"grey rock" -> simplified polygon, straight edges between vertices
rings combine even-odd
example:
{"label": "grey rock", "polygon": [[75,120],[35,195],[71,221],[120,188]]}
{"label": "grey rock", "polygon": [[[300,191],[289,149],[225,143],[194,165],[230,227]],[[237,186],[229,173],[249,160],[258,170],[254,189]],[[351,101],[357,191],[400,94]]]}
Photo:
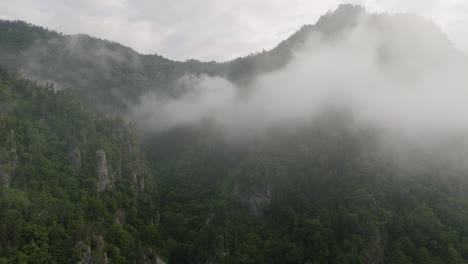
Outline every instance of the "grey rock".
{"label": "grey rock", "polygon": [[106,154],[104,150],[101,149],[96,152],[96,164],[98,172],[98,176],[97,189],[98,192],[102,192],[107,190],[111,190],[113,185],[113,182],[109,174],[109,169],[107,163]]}
{"label": "grey rock", "polygon": [[89,245],[80,240],[75,247],[79,255],[80,259],[76,264],[108,264],[107,252],[105,252],[105,246],[104,241],[102,236],[98,235],[93,235],[92,239],[95,245],[92,249],[90,245]]}
{"label": "grey rock", "polygon": [[91,252],[91,247],[83,242],[81,241],[79,241],[76,245],[75,247],[81,256],[81,260],[76,263],[79,264],[94,264],[96,263],[93,258]]}
{"label": "grey rock", "polygon": [[258,187],[255,191],[247,191],[241,190],[240,184],[236,183],[235,188],[235,192],[238,196],[243,202],[247,203],[253,215],[261,215],[262,211],[266,206],[270,204],[272,198],[273,190],[273,186],[267,185],[262,187]]}
{"label": "grey rock", "polygon": [[114,222],[117,224],[122,225],[126,224],[127,216],[127,214],[125,210],[121,208],[116,211],[114,218]]}
{"label": "grey rock", "polygon": [[166,262],[161,259],[152,249],[149,249],[145,254],[143,258],[143,264],[166,264]]}

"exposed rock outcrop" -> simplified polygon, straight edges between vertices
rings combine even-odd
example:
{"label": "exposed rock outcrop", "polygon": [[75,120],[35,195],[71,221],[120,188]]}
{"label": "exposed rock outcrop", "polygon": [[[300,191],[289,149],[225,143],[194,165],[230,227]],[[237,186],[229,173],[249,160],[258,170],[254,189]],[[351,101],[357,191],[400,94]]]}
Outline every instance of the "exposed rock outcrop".
{"label": "exposed rock outcrop", "polygon": [[108,264],[107,252],[105,252],[105,247],[103,237],[99,235],[96,235],[94,239],[95,239],[96,244],[95,251],[95,257],[98,262],[99,263]]}
{"label": "exposed rock outcrop", "polygon": [[153,250],[149,249],[146,253],[143,258],[143,264],[166,264]]}
{"label": "exposed rock outcrop", "polygon": [[[130,132],[123,126],[114,128],[112,136],[113,140],[123,147],[112,152],[112,156],[108,157],[106,152],[102,149],[96,150],[96,164],[98,175],[97,192],[112,191],[117,181],[122,181],[126,184],[128,184],[136,197],[140,193],[144,192],[145,188],[145,181],[148,176],[148,169],[144,155],[139,149]],[[78,157],[79,149],[75,149],[72,154],[73,158],[72,161],[76,159],[78,161]],[[83,149],[81,156],[85,151],[86,145]],[[73,162],[77,167],[79,167],[77,162]]]}
{"label": "exposed rock outcrop", "polygon": [[95,246],[92,249],[91,246],[87,244],[82,241],[80,241],[76,244],[75,248],[79,256],[78,257],[80,260],[76,264],[108,264],[107,254],[105,251],[105,247],[103,237],[99,235],[94,235],[92,239]]}
{"label": "exposed rock outcrop", "polygon": [[273,190],[273,186],[269,185],[258,187],[253,190],[248,191],[243,189],[239,183],[235,183],[235,192],[239,197],[242,201],[247,203],[253,215],[261,215],[262,211],[266,206],[270,204],[272,198]]}
{"label": "exposed rock outcrop", "polygon": [[132,186],[136,193],[143,192],[145,187],[145,182],[144,180],[146,176],[147,171],[146,167],[143,162],[139,159],[138,159],[129,164],[129,168],[130,178]]}
{"label": "exposed rock outcrop", "polygon": [[115,186],[115,181],[119,181],[122,180],[128,183],[135,195],[135,196],[144,191],[145,187],[145,179],[148,175],[148,170],[144,154],[139,149],[130,132],[125,125],[114,127],[112,136],[113,140],[120,143],[118,144],[123,147],[119,151],[113,153],[112,164],[107,160],[105,151],[101,149],[96,152],[98,175],[98,191],[101,192],[108,190],[112,190],[112,187]]}
{"label": "exposed rock outcrop", "polygon": [[142,156],[142,154],[131,140],[126,140],[125,147],[123,151],[123,162],[128,165],[126,172],[127,176],[130,181],[132,188],[136,193],[143,192],[145,187],[145,178],[148,174],[146,165]]}
{"label": "exposed rock outcrop", "polygon": [[75,248],[80,256],[81,260],[78,261],[77,264],[94,264],[95,262],[92,256],[91,251],[91,247],[83,242],[81,241],[80,241],[76,244]]}
{"label": "exposed rock outcrop", "polygon": [[108,169],[106,154],[104,150],[101,149],[96,152],[96,162],[98,173],[97,191],[102,192],[107,190],[111,190],[113,185],[113,182],[109,174],[109,167]]}
{"label": "exposed rock outcrop", "polygon": [[114,218],[114,222],[117,224],[122,225],[126,224],[127,218],[127,214],[125,210],[121,208],[116,211]]}

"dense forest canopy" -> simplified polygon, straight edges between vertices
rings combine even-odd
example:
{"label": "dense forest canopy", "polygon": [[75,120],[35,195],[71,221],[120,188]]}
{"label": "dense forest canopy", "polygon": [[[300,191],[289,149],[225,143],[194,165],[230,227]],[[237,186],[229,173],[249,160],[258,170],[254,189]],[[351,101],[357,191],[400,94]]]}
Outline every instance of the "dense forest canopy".
{"label": "dense forest canopy", "polygon": [[369,14],[361,7],[344,5],[321,17],[315,25],[307,25],[273,49],[226,62],[172,61],[158,55],[143,55],[119,44],[84,35],[65,35],[20,21],[0,21],[0,65],[6,69],[0,71],[0,263],[378,263],[468,263],[468,171],[467,124],[463,117],[467,60],[433,24],[412,15]]}
{"label": "dense forest canopy", "polygon": [[141,262],[144,250],[151,250],[159,236],[154,225],[154,188],[146,168],[147,164],[131,133],[122,120],[112,120],[97,116],[86,110],[78,100],[62,92],[55,92],[53,85],[41,86],[33,82],[13,76],[1,68],[0,73],[0,151],[1,155],[0,166],[0,205],[1,263],[62,263],[75,262],[94,257],[100,263],[106,259],[113,263]]}

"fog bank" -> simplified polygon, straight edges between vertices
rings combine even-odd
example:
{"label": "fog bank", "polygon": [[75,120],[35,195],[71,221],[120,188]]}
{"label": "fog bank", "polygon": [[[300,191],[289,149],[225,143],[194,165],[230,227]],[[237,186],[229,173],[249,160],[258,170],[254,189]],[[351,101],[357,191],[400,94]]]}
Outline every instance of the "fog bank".
{"label": "fog bank", "polygon": [[310,35],[305,45],[294,52],[294,57],[287,66],[280,70],[261,75],[247,85],[241,87],[221,77],[198,76],[187,76],[179,80],[178,87],[182,87],[178,96],[170,97],[157,94],[145,94],[140,103],[128,113],[127,118],[133,121],[142,130],[152,132],[166,131],[181,126],[197,126],[209,123],[218,126],[229,135],[237,135],[250,131],[260,131],[285,124],[299,124],[308,122],[328,107],[351,111],[356,122],[373,125],[392,131],[398,131],[418,137],[421,133],[435,135],[451,133],[455,134],[468,132],[468,105],[466,101],[468,94],[468,61],[433,24],[410,15],[374,15],[362,14],[356,23],[335,34],[325,35],[317,31]]}

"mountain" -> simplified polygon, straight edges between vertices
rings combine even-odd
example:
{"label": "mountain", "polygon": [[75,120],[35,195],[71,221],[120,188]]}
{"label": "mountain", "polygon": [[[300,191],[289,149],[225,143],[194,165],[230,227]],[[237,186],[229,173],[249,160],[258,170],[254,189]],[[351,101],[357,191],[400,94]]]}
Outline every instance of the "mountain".
{"label": "mountain", "polygon": [[[3,66],[9,70],[18,72],[27,77],[42,83],[54,83],[56,89],[61,89],[69,91],[79,98],[89,107],[99,112],[107,114],[121,113],[125,109],[138,102],[140,96],[150,91],[158,91],[170,94],[175,81],[186,74],[196,75],[205,74],[212,76],[221,76],[236,82],[247,82],[255,76],[262,73],[273,71],[282,67],[288,63],[294,50],[302,46],[310,33],[314,31],[332,33],[343,27],[365,10],[361,8],[344,4],[330,20],[331,14],[325,15],[318,21],[317,25],[309,25],[302,27],[299,31],[270,51],[263,51],[223,63],[213,62],[201,62],[193,59],[182,62],[169,60],[159,55],[142,55],[131,49],[116,43],[85,35],[66,35],[20,21],[0,20],[0,60]],[[338,16],[347,19],[336,20]]]}
{"label": "mountain", "polygon": [[[378,85],[402,93],[419,88],[419,81],[429,76],[446,76],[444,83],[456,84],[452,71],[467,59],[453,48],[446,36],[431,23],[412,15],[369,14],[361,7],[345,5],[321,17],[315,25],[306,25],[276,48],[219,64],[218,62],[172,61],[158,55],[143,55],[116,43],[84,35],[65,35],[19,21],[0,21],[0,66],[35,81],[29,81],[3,71],[0,73],[0,173],[1,179],[0,263],[468,263],[468,167],[466,167],[466,133],[444,132],[442,138],[429,136],[432,125],[408,138],[410,132],[393,129],[402,123],[363,122],[356,109],[338,103],[319,108],[313,115],[283,116],[281,110],[265,116],[263,106],[270,101],[281,103],[269,91],[275,87],[282,97],[304,91],[284,108],[292,111],[316,88],[325,82],[327,90],[344,83],[354,89],[371,84],[365,93],[376,93]],[[191,108],[193,98],[198,98],[200,90],[190,82],[179,81],[187,75],[209,80],[208,95],[231,86],[246,102],[219,111],[208,104],[208,114],[163,130],[146,131],[138,118],[120,119],[152,94],[165,95],[150,106],[175,102],[168,108],[154,108],[172,121],[198,109]],[[372,78],[362,81],[364,74],[352,79],[370,57],[376,75],[383,75],[384,84]],[[258,102],[251,110],[248,104],[259,89]],[[319,70],[317,74],[307,67],[313,59]],[[305,101],[306,108],[319,101]],[[206,100],[193,100],[196,107]],[[250,112],[235,112],[245,106]],[[453,65],[448,75],[445,66]],[[399,112],[393,104],[390,112]]]}
{"label": "mountain", "polygon": [[13,76],[1,68],[0,73],[0,242],[0,263],[7,263],[118,263],[141,262],[150,256],[158,238],[154,199],[155,190],[144,155],[139,149],[132,134],[122,121],[104,118],[87,111],[77,99],[60,92],[55,92],[52,85],[42,86],[30,81]]}

